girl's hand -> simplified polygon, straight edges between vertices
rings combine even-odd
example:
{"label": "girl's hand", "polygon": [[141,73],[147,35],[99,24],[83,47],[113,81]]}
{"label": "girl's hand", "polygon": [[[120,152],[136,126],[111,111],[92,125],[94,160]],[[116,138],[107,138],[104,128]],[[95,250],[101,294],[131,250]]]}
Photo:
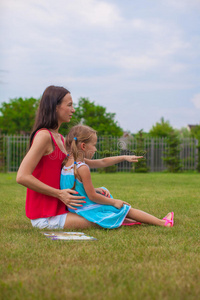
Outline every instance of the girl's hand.
{"label": "girl's hand", "polygon": [[74,196],[71,194],[77,194],[79,193],[74,190],[70,189],[64,189],[59,191],[59,196],[58,198],[67,206],[71,209],[76,209],[74,210],[78,209],[73,207],[74,206],[82,206],[81,202],[82,203],[85,203],[85,201],[81,199],[85,199],[85,197],[81,196]]}
{"label": "girl's hand", "polygon": [[108,190],[101,188],[95,188],[95,191],[98,193],[102,194],[102,195],[110,198],[110,192]]}
{"label": "girl's hand", "polygon": [[121,200],[115,199],[115,202],[113,206],[116,208],[121,209],[123,206],[125,204],[130,206],[130,204],[126,202]]}
{"label": "girl's hand", "polygon": [[140,159],[144,157],[142,156],[129,155],[125,155],[125,160],[129,162],[138,162],[138,159]]}

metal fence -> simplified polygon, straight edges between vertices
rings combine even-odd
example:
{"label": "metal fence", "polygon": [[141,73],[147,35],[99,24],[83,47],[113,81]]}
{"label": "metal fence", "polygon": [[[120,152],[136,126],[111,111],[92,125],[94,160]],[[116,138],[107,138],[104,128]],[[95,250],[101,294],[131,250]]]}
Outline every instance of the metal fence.
{"label": "metal fence", "polygon": [[20,164],[28,149],[29,137],[28,135],[4,135],[0,136],[0,171],[3,172],[16,172],[18,169]]}
{"label": "metal fence", "polygon": [[[15,172],[17,171],[22,160],[26,153],[28,146],[29,140],[29,136],[25,135],[0,135],[0,172]],[[134,154],[134,149],[137,149],[137,140],[132,137],[124,138],[119,138],[110,136],[98,137],[97,150],[98,150],[94,158],[100,158],[110,156],[130,154]],[[166,166],[162,158],[166,156],[165,151],[166,153],[167,148],[167,143],[166,138],[144,138],[144,148],[141,152],[142,156],[144,152],[147,163],[147,166],[151,172],[157,172],[165,170]],[[185,138],[181,140],[180,149],[180,157],[183,170],[195,170],[197,166],[198,152],[197,146],[198,144],[198,140],[191,138]],[[121,172],[130,172],[133,168],[132,164],[125,161],[117,165],[116,171]]]}

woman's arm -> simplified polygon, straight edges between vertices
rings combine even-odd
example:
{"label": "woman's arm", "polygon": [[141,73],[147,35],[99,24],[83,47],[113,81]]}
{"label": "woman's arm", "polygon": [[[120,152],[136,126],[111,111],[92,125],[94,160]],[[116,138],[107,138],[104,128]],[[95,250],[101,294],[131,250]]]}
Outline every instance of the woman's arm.
{"label": "woman's arm", "polygon": [[88,164],[90,168],[102,168],[106,167],[119,163],[123,161],[134,162],[138,162],[138,159],[143,158],[143,156],[127,155],[123,155],[124,156],[105,157],[107,158],[100,159],[96,159],[92,160],[88,159],[85,159],[86,164]]}
{"label": "woman's arm", "polygon": [[43,156],[48,154],[53,151],[52,143],[50,135],[47,130],[42,130],[38,132],[33,141],[33,144],[24,158],[19,168],[17,175],[16,181],[20,184],[24,185],[26,187],[42,194],[55,197],[59,199],[67,205],[72,204],[76,206],[80,206],[80,204],[76,204],[77,202],[80,203],[84,201],[78,201],[75,199],[82,199],[83,197],[72,196],[69,192],[74,194],[77,192],[70,190],[62,190],[51,187],[45,184],[33,176],[32,173],[42,157]]}
{"label": "woman's arm", "polygon": [[88,167],[86,166],[82,166],[78,169],[78,173],[80,177],[87,195],[90,200],[100,204],[111,205],[117,208],[121,208],[123,205],[124,204],[129,204],[121,200],[109,198],[100,194],[96,193],[95,189],[92,183],[90,171]]}

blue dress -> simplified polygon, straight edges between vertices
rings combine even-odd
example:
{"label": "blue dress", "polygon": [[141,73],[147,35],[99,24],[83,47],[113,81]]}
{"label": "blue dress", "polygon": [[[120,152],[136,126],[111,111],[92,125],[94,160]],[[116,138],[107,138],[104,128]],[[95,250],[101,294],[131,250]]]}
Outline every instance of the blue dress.
{"label": "blue dress", "polygon": [[[75,210],[68,208],[69,211],[77,214],[83,217],[89,221],[95,223],[104,228],[112,229],[117,228],[121,226],[125,218],[131,207],[131,206],[124,204],[122,208],[118,209],[113,206],[109,205],[98,204],[94,202],[89,199],[84,188],[83,184],[77,178],[76,183],[75,191],[77,191],[79,196],[84,196],[86,203],[82,203],[83,207],[77,207],[77,210]],[[74,164],[68,167],[63,167],[61,174],[60,185],[61,189],[68,189],[73,187],[75,177],[74,176],[74,169],[73,171]],[[86,165],[89,169],[89,166],[82,162],[77,162],[77,169],[84,165]]]}

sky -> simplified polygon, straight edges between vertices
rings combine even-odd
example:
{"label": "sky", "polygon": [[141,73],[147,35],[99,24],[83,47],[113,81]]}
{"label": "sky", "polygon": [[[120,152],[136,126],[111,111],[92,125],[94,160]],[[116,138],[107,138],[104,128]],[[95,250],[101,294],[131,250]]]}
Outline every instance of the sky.
{"label": "sky", "polygon": [[0,104],[14,98],[40,98],[46,86],[53,85],[63,86],[70,90],[74,102],[77,103],[80,97],[86,97],[98,104],[106,107],[108,112],[116,113],[116,119],[122,128],[134,133],[142,129],[147,132],[163,117],[175,128],[185,127],[189,124],[200,124],[200,0],[72,0],[1,0],[0,5]]}

